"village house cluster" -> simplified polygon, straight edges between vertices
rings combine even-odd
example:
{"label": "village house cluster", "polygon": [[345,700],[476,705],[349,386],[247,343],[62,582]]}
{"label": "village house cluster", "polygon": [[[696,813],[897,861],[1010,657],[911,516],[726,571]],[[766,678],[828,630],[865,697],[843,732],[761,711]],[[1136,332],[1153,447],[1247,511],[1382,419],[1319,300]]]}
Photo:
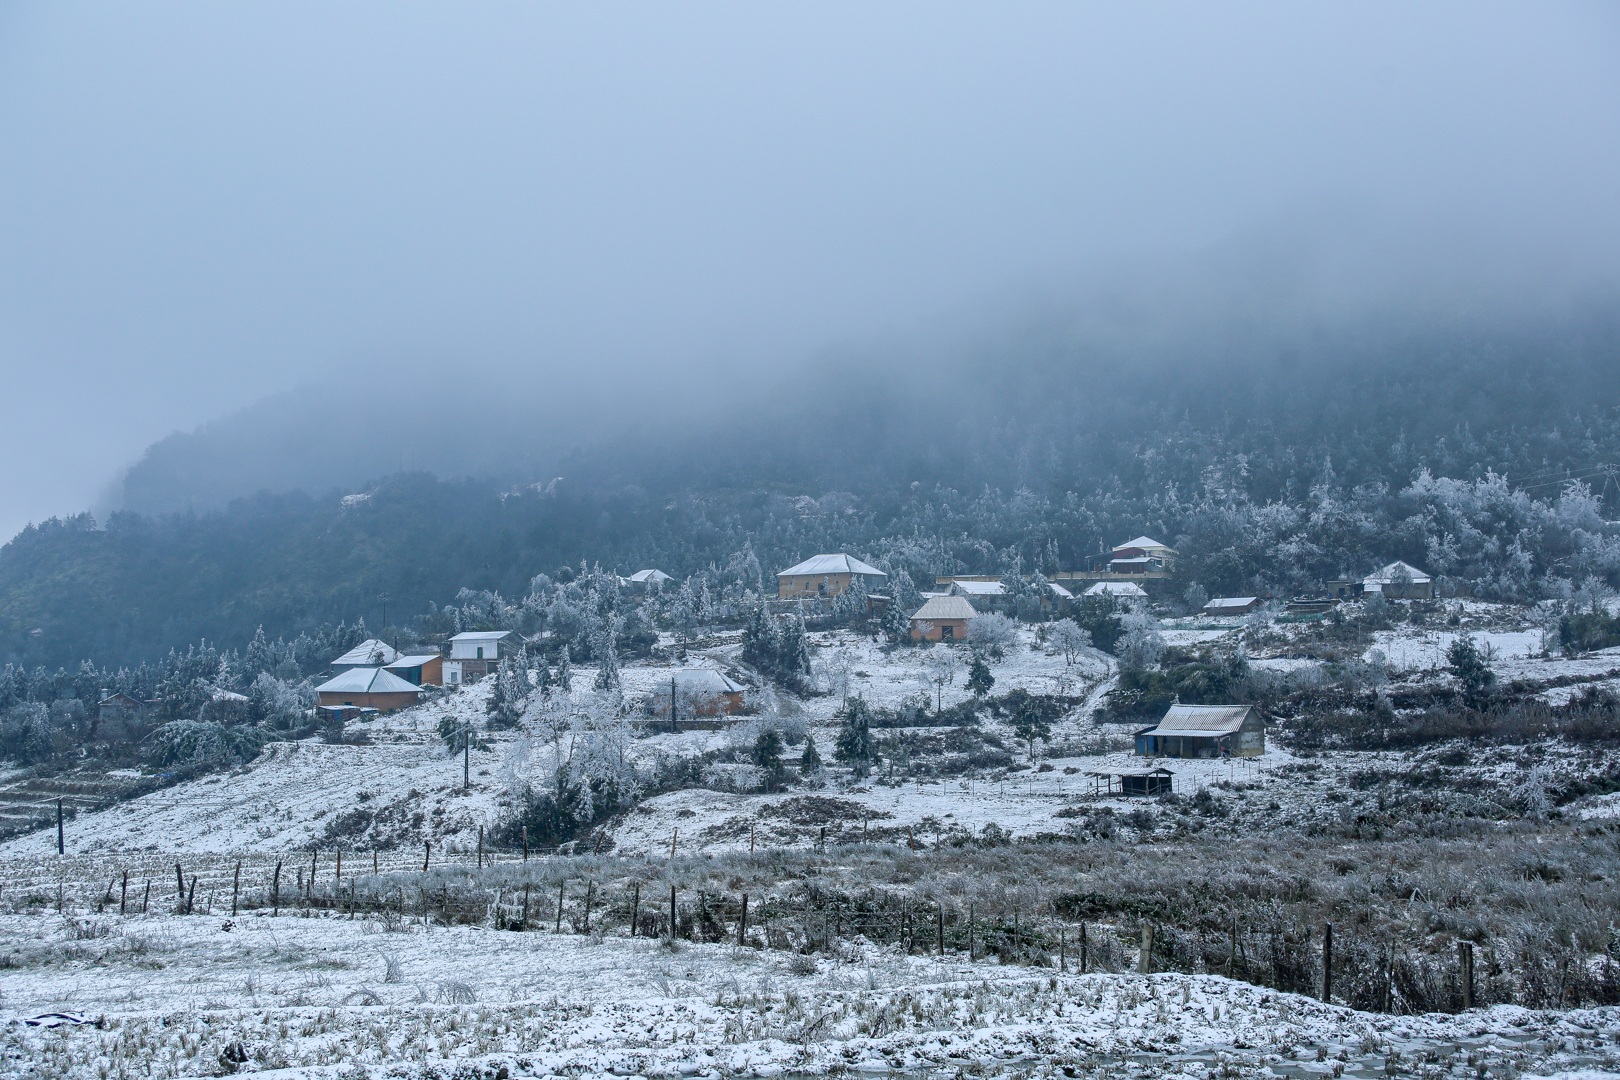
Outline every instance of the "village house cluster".
{"label": "village house cluster", "polygon": [[[394,647],[379,639],[366,640],[331,662],[331,677],[316,687],[318,713],[333,723],[417,705],[430,687],[452,689],[490,675],[519,643],[510,631],[471,631],[455,634],[441,646]],[[1046,615],[1060,615],[1074,602],[1103,596],[1121,609],[1146,608],[1151,598],[1147,586],[1173,577],[1179,553],[1151,536],[1140,536],[1093,557],[1082,570],[1059,572],[1020,594]],[[1243,758],[1265,753],[1265,723],[1257,708],[1247,705],[1190,705],[1177,702],[1157,724],[1134,733],[1134,753],[1143,758]],[[939,576],[908,618],[910,639],[921,644],[971,641],[974,621],[989,613],[1013,613],[1014,588],[1002,576]],[[869,615],[881,615],[894,601],[886,572],[846,552],[817,554],[777,573],[777,603],[835,600],[858,588],[865,597]],[[705,724],[746,710],[746,689],[721,670],[708,667],[677,668],[646,698],[646,712],[654,722]],[[1434,578],[1414,566],[1397,560],[1362,578],[1331,579],[1320,594],[1290,598],[1288,612],[1318,613],[1375,593],[1391,599],[1429,599],[1436,595]],[[1169,770],[1160,767],[1095,774],[1095,779],[1128,794],[1155,794],[1173,784]],[[1201,613],[1216,618],[1248,615],[1268,604],[1268,596],[1211,597]],[[674,585],[677,579],[659,569],[644,569],[617,580],[622,588],[641,593]],[[102,709],[116,709],[126,704],[109,697]]]}

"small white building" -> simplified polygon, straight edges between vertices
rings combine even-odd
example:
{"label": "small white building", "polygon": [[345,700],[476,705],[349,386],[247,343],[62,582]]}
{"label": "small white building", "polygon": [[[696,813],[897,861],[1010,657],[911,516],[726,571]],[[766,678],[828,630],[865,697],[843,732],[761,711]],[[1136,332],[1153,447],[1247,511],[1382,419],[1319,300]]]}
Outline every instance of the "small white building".
{"label": "small white building", "polygon": [[472,682],[495,670],[499,663],[503,644],[512,636],[510,631],[462,632],[450,638],[450,655],[443,665],[445,685],[458,685],[464,682]]}
{"label": "small white building", "polygon": [[1250,596],[1248,597],[1221,597],[1211,598],[1202,610],[1204,614],[1215,616],[1227,616],[1247,614],[1259,608],[1262,602],[1259,597]]}
{"label": "small white building", "polygon": [[620,579],[621,586],[639,591],[659,589],[675,581],[674,577],[658,569],[643,569]]}
{"label": "small white building", "polygon": [[1397,560],[1368,576],[1363,582],[1365,593],[1380,592],[1388,599],[1432,599],[1434,595],[1434,579],[1425,572],[1402,561]]}

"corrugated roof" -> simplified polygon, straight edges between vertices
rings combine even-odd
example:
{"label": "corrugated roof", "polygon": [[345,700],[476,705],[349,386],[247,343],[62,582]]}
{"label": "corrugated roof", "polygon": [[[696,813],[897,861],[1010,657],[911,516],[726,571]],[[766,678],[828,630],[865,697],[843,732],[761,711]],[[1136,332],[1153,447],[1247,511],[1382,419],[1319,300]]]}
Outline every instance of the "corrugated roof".
{"label": "corrugated roof", "polygon": [[1254,708],[1249,705],[1221,706],[1173,704],[1157,727],[1142,733],[1156,735],[1218,737],[1236,733]]}
{"label": "corrugated roof", "polygon": [[511,631],[489,631],[487,632],[465,632],[454,635],[450,641],[492,641],[499,640],[509,635]]}
{"label": "corrugated roof", "polygon": [[372,666],[391,663],[399,657],[399,652],[380,639],[368,639],[347,652],[332,662],[333,666]]}
{"label": "corrugated roof", "polygon": [[976,581],[958,580],[953,582],[953,589],[966,596],[1003,596],[1006,591],[1005,583],[1000,581]]}
{"label": "corrugated roof", "polygon": [[912,621],[942,621],[971,620],[978,614],[965,597],[954,595],[931,597],[912,617]]}
{"label": "corrugated roof", "polygon": [[1235,607],[1245,607],[1258,603],[1258,597],[1219,597],[1210,599],[1206,605],[1206,610],[1210,608]]}
{"label": "corrugated roof", "polygon": [[316,687],[316,692],[366,694],[378,693],[419,692],[420,688],[404,680],[381,667],[358,667],[351,669]]}
{"label": "corrugated roof", "polygon": [[1058,583],[1054,582],[1048,582],[1048,587],[1054,594],[1063,599],[1073,599],[1073,594],[1069,589]]}
{"label": "corrugated roof", "polygon": [[792,576],[815,576],[841,574],[853,574],[886,578],[885,573],[866,563],[845,553],[819,554],[778,573],[777,577]]}
{"label": "corrugated roof", "polygon": [[674,580],[672,576],[660,570],[654,569],[644,569],[631,574],[626,580],[630,582],[639,584],[652,583],[662,583]]}

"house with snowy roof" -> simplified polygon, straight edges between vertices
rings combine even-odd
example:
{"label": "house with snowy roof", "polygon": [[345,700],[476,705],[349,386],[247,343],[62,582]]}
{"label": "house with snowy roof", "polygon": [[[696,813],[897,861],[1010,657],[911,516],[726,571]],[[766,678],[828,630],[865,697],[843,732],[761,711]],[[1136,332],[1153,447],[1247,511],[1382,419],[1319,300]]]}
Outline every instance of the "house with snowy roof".
{"label": "house with snowy roof", "polygon": [[445,685],[455,686],[465,682],[474,682],[497,669],[503,647],[511,647],[505,644],[513,635],[510,631],[471,631],[457,634],[449,638],[449,655],[444,661],[442,671]]}
{"label": "house with snowy roof", "polygon": [[1130,581],[1098,581],[1086,588],[1082,594],[1083,597],[1092,597],[1107,596],[1118,602],[1127,604],[1146,603],[1149,594],[1138,584]]}
{"label": "house with snowy roof", "polygon": [[355,667],[347,670],[315,688],[319,707],[343,706],[375,709],[381,713],[415,705],[422,700],[423,690],[382,667]]}
{"label": "house with snowy roof", "polygon": [[888,574],[846,553],[815,555],[778,573],[779,598],[786,599],[823,597],[830,598],[840,595],[859,580],[868,591],[880,588],[887,582]]}
{"label": "house with snowy roof", "polygon": [[1122,574],[1137,574],[1171,571],[1178,553],[1168,546],[1150,537],[1143,535],[1113,548],[1110,552],[1108,567],[1109,573]]}
{"label": "house with snowy roof", "polygon": [[649,591],[659,589],[675,581],[674,577],[658,569],[644,569],[619,579],[622,587],[635,591]]}
{"label": "house with snowy roof", "polygon": [[950,594],[929,598],[910,619],[910,637],[916,641],[958,641],[967,639],[970,624],[979,614],[964,596]]}
{"label": "house with snowy roof", "polygon": [[1138,756],[1191,758],[1254,757],[1265,753],[1265,724],[1257,708],[1251,705],[1186,705],[1177,703],[1172,705],[1158,725],[1138,731],[1134,737],[1135,752]]}

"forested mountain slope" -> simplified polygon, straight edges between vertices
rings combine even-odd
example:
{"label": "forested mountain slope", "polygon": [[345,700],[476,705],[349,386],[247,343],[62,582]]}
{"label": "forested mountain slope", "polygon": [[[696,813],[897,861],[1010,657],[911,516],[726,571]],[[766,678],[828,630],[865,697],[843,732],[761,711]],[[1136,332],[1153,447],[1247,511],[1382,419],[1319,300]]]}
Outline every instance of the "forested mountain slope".
{"label": "forested mountain slope", "polygon": [[1402,557],[1494,595],[1528,597],[1620,572],[1620,542],[1605,523],[1620,492],[1600,468],[1620,460],[1620,320],[1609,303],[1526,316],[1374,314],[1276,325],[1184,324],[1173,330],[1041,328],[971,340],[930,363],[851,353],[821,359],[767,394],[682,412],[661,426],[624,425],[604,410],[595,438],[547,470],[530,461],[525,479],[443,480],[424,473],[396,473],[347,492],[258,494],[202,514],[85,516],[29,528],[0,551],[0,661],[45,664],[138,662],[200,638],[240,646],[261,623],[272,636],[341,620],[397,621],[454,599],[462,587],[521,595],[532,575],[587,560],[624,572],[653,565],[684,578],[750,549],[764,574],[817,550],[851,549],[913,574],[1068,568],[1106,542],[1149,531],[1184,551],[1183,575],[1212,592],[1307,589],[1323,577]]}

